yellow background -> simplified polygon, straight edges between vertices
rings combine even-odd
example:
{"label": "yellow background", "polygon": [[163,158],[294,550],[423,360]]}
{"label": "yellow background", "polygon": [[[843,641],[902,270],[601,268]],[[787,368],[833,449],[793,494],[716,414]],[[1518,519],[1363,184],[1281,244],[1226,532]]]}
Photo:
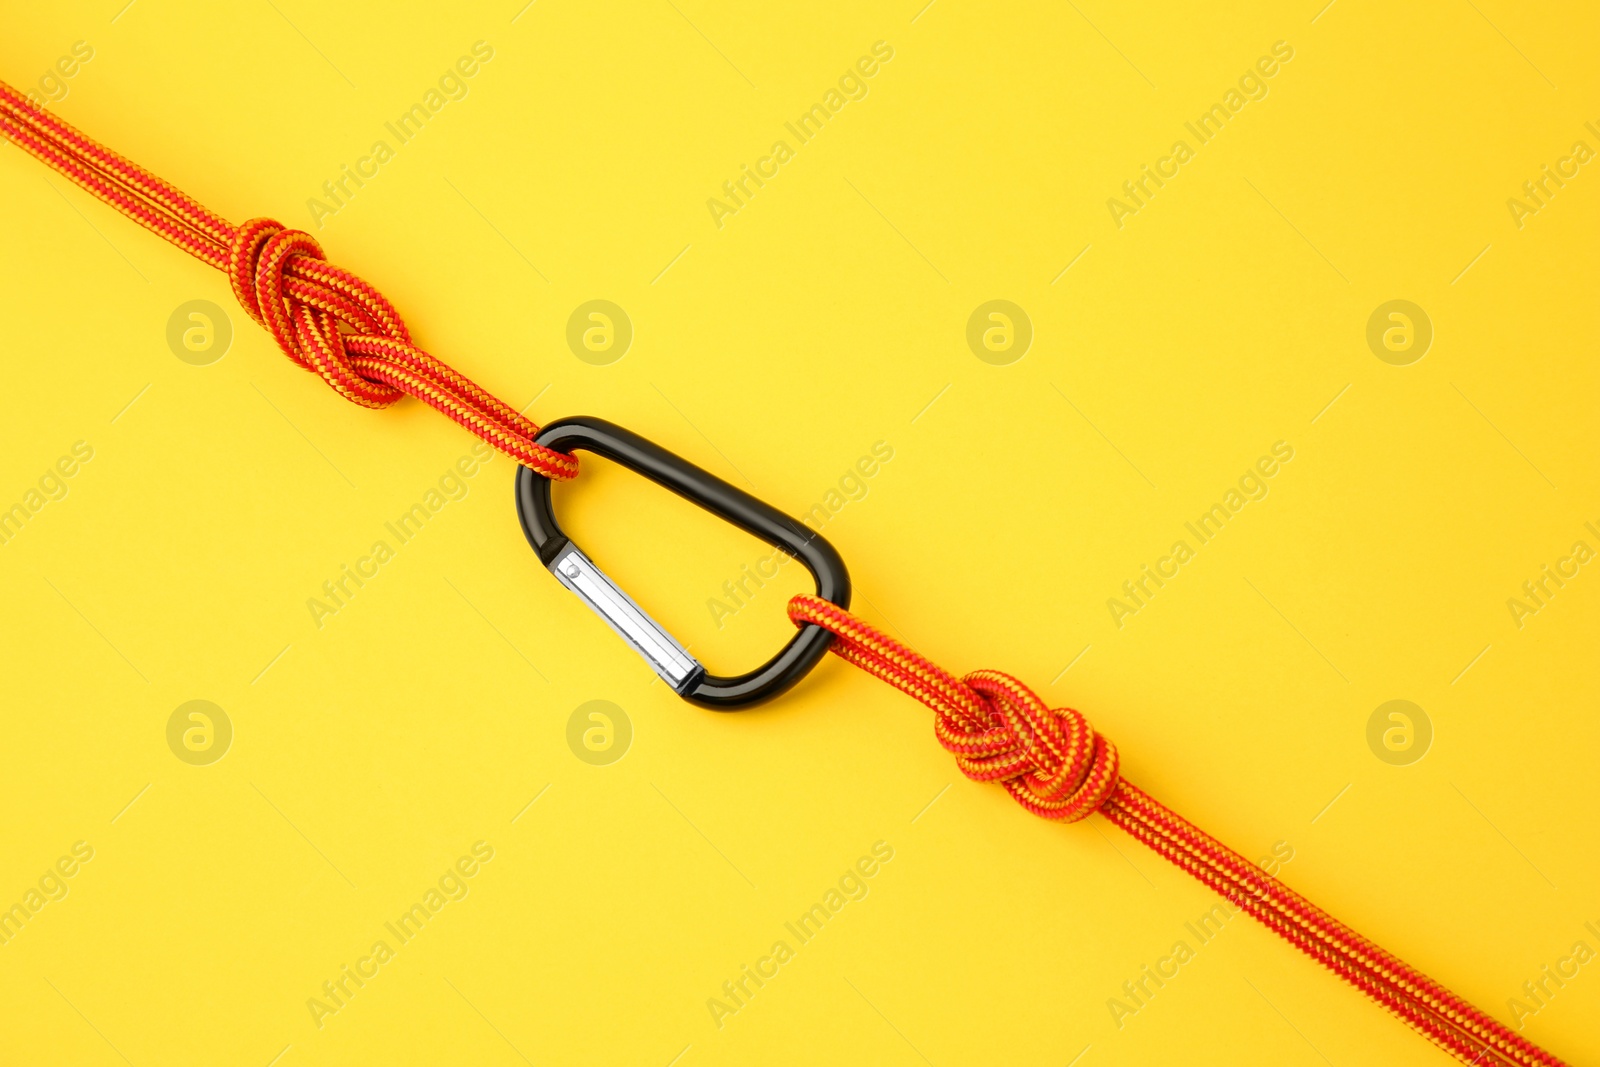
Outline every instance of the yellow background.
{"label": "yellow background", "polygon": [[[331,257],[384,289],[428,348],[543,420],[587,412],[617,421],[799,513],[881,440],[895,455],[825,530],[852,567],[862,614],[955,671],[994,666],[1075,707],[1121,747],[1127,776],[1252,858],[1287,842],[1286,882],[1494,1014],[1600,921],[1595,835],[1600,577],[1592,563],[1519,630],[1505,602],[1600,522],[1596,282],[1600,174],[1592,163],[1519,230],[1505,203],[1600,122],[1595,15],[1581,6],[1474,2],[1229,5],[882,3],[773,7],[702,1],[372,4],[8,3],[0,75],[27,89],[80,39],[95,49],[54,110],[237,222],[258,214],[308,227],[307,203],[480,39],[495,59],[318,232]],[[601,1063],[1445,1063],[1444,1055],[1241,915],[1119,1030],[1106,1004],[1216,898],[1102,822],[1051,826],[956,772],[921,707],[832,658],[777,704],[727,717],[685,705],[536,564],[512,513],[510,462],[498,458],[320,630],[305,605],[470,449],[471,437],[421,404],[359,410],[289,363],[234,305],[225,281],[10,147],[1,150],[0,502],[9,507],[80,439],[95,455],[0,553],[5,622],[0,903],[10,905],[79,839],[96,854],[0,954],[4,1062],[96,1064]],[[715,667],[750,666],[783,639],[797,567],[718,632],[705,603],[760,547],[633,477],[591,461],[557,502],[588,552]],[[1105,604],[1279,439],[1296,449],[1270,488],[1120,630]],[[319,1030],[305,1005],[480,839],[496,850],[469,887]],[[895,57],[720,230],[705,204],[880,39]],[[895,859],[720,1030],[706,1005],[880,839]],[[1295,57],[1120,230],[1105,205],[1281,39]],[[1600,965],[1590,963],[1524,1030],[1572,1062],[1600,1059]],[[191,367],[166,346],[168,315],[194,298],[228,307],[236,337],[219,363]],[[568,314],[595,297],[626,308],[636,337],[620,362],[593,367],[567,349]],[[1391,367],[1366,346],[1368,315],[1396,297],[1424,307],[1436,337],[1419,363]],[[1421,705],[1436,735],[1420,763],[1390,767],[1366,746],[1367,717],[1391,698]],[[1024,307],[1036,336],[1020,362],[989,366],[964,341],[972,309],[997,297]],[[220,763],[186,766],[166,746],[168,716],[193,698],[222,706],[236,735]],[[625,708],[635,737],[619,763],[591,767],[567,748],[568,715],[594,698]]]}

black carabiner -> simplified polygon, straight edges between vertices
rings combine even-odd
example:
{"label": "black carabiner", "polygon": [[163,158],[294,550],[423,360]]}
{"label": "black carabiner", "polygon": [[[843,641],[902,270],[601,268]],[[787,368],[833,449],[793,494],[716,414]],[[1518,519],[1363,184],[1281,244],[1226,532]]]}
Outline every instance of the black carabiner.
{"label": "black carabiner", "polygon": [[[550,479],[522,466],[516,474],[515,492],[519,516],[526,537],[544,565],[618,633],[685,700],[715,710],[735,710],[775,697],[799,681],[823,657],[834,635],[808,623],[767,663],[745,674],[730,678],[711,674],[613,582],[563,533],[553,513]],[[617,462],[803,562],[814,577],[818,596],[847,609],[851,582],[841,556],[822,536],[793,518],[655,444],[619,426],[595,417],[563,418],[544,427],[535,442],[556,451],[587,450]]]}

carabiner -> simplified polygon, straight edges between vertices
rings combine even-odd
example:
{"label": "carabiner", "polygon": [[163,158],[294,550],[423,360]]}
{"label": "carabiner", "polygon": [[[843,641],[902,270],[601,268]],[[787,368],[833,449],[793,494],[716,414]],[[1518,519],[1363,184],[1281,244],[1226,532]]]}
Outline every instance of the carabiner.
{"label": "carabiner", "polygon": [[[805,625],[767,664],[735,678],[710,674],[687,650],[619,588],[562,531],[553,513],[550,479],[525,466],[517,471],[515,491],[519,517],[526,537],[543,564],[630,645],[685,700],[715,710],[735,710],[775,697],[799,681],[824,655],[834,636],[816,625]],[[820,534],[751,495],[622,427],[594,417],[569,417],[546,425],[536,438],[538,444],[563,453],[582,448],[623,465],[801,561],[814,576],[817,595],[847,609],[850,596],[849,576],[840,555]]]}

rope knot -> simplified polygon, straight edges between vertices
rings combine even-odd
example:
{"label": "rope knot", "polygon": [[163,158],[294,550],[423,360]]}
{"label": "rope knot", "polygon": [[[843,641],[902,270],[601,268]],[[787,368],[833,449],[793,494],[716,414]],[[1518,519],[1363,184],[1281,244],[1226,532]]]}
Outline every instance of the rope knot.
{"label": "rope knot", "polygon": [[396,311],[377,290],[345,270],[329,264],[318,242],[308,233],[287,228],[273,219],[255,218],[239,226],[229,247],[227,273],[236,298],[251,317],[267,328],[282,351],[297,364],[315,372],[344,397],[365,407],[386,407],[405,394],[393,384],[361,373],[351,355],[347,340],[389,340],[410,346],[410,334]]}
{"label": "rope knot", "polygon": [[936,709],[935,729],[939,742],[954,755],[962,772],[975,781],[999,781],[1025,809],[1042,817],[1069,822],[1080,820],[1099,808],[1118,784],[1119,759],[1115,745],[1094,731],[1082,714],[1073,708],[1050,708],[1030,688],[1009,674],[982,669],[964,676],[961,684],[975,696],[974,706]]}
{"label": "rope knot", "polygon": [[327,262],[319,243],[308,233],[287,228],[273,219],[257,218],[238,226],[229,242],[224,266],[235,296],[246,312],[269,331],[280,348],[294,363],[317,374],[345,399],[369,408],[386,407],[407,394],[419,398],[519,462],[550,478],[565,479],[577,476],[577,460],[533,442],[540,428],[518,411],[415,345],[399,313],[379,291],[349,271]]}
{"label": "rope knot", "polygon": [[1102,806],[1119,784],[1116,746],[1093,730],[1080,712],[1069,708],[1051,709],[1025,684],[1002,672],[981,670],[959,679],[826,599],[802,593],[789,600],[788,615],[797,626],[817,625],[836,635],[831,651],[932,708],[936,735],[969,779],[1000,782],[1025,809],[1041,817],[1068,822],[1080,820]]}

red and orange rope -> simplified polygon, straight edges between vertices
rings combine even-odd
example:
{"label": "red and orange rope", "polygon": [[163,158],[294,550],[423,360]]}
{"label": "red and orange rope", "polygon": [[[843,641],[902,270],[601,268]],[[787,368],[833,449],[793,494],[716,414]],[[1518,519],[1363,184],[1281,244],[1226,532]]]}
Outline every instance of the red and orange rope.
{"label": "red and orange rope", "polygon": [[[835,605],[816,597],[798,596],[788,606],[794,623],[818,625],[836,634],[833,652],[934,709],[935,735],[970,779],[1000,782],[1024,808],[1044,818],[1077,822],[1096,811],[1357,988],[1463,1062],[1490,1067],[1562,1067],[1562,1062],[1355,932],[1120,777],[1117,749],[1073,709],[1051,709],[1023,683],[1003,673],[982,670],[958,679]],[[313,237],[264,218],[235,227],[168,183],[101,146],[0,81],[0,133],[108,204],[228,276],[239,302],[294,362],[316,373],[342,396],[365,407],[385,407],[407,394],[428,403],[502,452],[550,478],[567,479],[578,473],[575,459],[533,443],[539,427],[511,407],[414,344],[403,320],[382,294],[350,272],[328,263]]]}
{"label": "red and orange rope", "polygon": [[795,625],[816,624],[836,634],[832,652],[928,705],[934,712],[935,735],[969,779],[1001,782],[1025,809],[1046,818],[1075,822],[1098,810],[1112,823],[1212,889],[1466,1063],[1496,1067],[1503,1065],[1558,1067],[1563,1062],[1366,939],[1119,776],[1116,747],[1093,730],[1076,709],[1051,709],[1020,681],[996,671],[977,671],[959,679],[825,599],[802,594],[790,600],[788,612]]}
{"label": "red and orange rope", "polygon": [[266,328],[289,359],[319,375],[343,397],[365,407],[384,407],[409,394],[434,407],[505,454],[551,478],[568,479],[577,475],[576,459],[533,443],[538,425],[414,344],[405,323],[383,294],[353,274],[328,262],[310,234],[286,228],[271,219],[252,219],[237,228],[163,180],[95,142],[0,81],[0,133],[116,209],[207,264],[225,272],[242,307]]}

